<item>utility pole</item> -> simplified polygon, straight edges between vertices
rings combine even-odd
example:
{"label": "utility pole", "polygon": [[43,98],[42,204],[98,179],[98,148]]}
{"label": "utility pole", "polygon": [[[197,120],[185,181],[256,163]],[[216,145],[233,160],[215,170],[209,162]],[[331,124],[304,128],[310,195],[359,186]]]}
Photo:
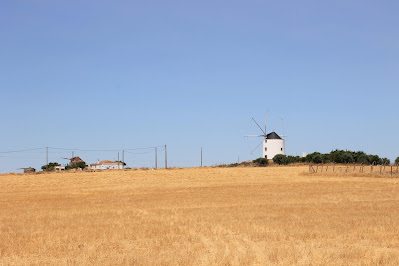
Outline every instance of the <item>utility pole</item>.
{"label": "utility pole", "polygon": [[72,158],[74,158],[74,151],[72,151]]}
{"label": "utility pole", "polygon": [[120,166],[119,153],[118,151],[118,161],[117,159],[118,165],[118,170]]}
{"label": "utility pole", "polygon": [[124,160],[124,150],[122,150],[122,160],[123,164],[122,167],[124,168],[125,163]]}
{"label": "utility pole", "polygon": [[167,166],[167,147],[165,144],[165,169],[169,168]]}
{"label": "utility pole", "polygon": [[46,170],[48,170],[48,147],[46,147]]}
{"label": "utility pole", "polygon": [[155,169],[157,169],[157,147],[155,147]]}
{"label": "utility pole", "polygon": [[201,167],[203,167],[203,157],[202,146],[201,149]]}

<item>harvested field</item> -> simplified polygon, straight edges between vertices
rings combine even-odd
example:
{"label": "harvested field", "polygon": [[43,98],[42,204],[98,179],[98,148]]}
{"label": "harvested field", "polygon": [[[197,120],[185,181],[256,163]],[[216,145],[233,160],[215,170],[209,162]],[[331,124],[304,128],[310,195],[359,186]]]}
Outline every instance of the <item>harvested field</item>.
{"label": "harvested field", "polygon": [[198,168],[163,170],[134,170],[87,173],[62,173],[17,175],[13,174],[0,175],[0,264],[73,264],[88,265],[107,264],[198,265],[221,264],[352,264],[359,265],[382,264],[399,265],[399,179],[315,175],[301,174],[308,171],[308,166],[298,167],[237,168]]}

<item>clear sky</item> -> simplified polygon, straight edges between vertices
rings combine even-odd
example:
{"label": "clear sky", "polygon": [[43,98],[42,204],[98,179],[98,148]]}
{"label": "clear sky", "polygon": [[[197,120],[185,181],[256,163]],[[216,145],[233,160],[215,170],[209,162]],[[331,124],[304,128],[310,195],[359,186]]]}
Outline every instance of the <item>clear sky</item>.
{"label": "clear sky", "polygon": [[[209,165],[261,157],[261,148],[250,154],[261,139],[245,139],[243,135],[260,133],[251,117],[264,124],[265,111],[269,110],[270,130],[284,117],[284,124],[275,130],[286,135],[286,152],[292,156],[315,151],[328,152],[337,148],[363,151],[394,159],[399,155],[399,89],[399,1],[265,1],[101,1],[29,1],[5,0],[0,2],[0,126],[0,151],[50,147],[117,150],[168,144],[169,166],[194,166],[200,164],[200,146],[204,147],[204,164]],[[0,172],[16,171],[19,167],[39,167],[46,163],[44,150],[22,153],[0,153]],[[153,166],[153,153],[125,155],[128,166]],[[116,152],[74,152],[88,163],[106,159],[118,159]],[[67,162],[60,158],[70,156],[71,151],[50,150],[50,161]],[[164,165],[161,151],[159,166]]]}

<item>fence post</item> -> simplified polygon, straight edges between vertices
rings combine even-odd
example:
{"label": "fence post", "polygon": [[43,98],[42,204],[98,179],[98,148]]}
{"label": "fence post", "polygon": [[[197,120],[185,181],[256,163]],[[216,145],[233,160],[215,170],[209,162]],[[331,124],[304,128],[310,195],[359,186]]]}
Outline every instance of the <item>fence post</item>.
{"label": "fence post", "polygon": [[326,168],[326,172],[328,172],[328,166],[330,165],[327,165]]}
{"label": "fence post", "polygon": [[393,166],[391,166],[391,177],[393,174]]}
{"label": "fence post", "polygon": [[335,172],[335,163],[333,163],[333,172]]}
{"label": "fence post", "polygon": [[350,163],[347,163],[346,172],[347,173],[348,172],[349,164]]}

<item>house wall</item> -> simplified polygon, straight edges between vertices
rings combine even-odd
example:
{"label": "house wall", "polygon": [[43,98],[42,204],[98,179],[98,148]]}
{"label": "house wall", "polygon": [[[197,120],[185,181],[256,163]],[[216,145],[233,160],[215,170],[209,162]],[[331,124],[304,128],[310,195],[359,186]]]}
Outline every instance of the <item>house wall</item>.
{"label": "house wall", "polygon": [[90,169],[106,170],[109,169],[123,169],[123,164],[121,163],[119,164],[116,163],[112,164],[102,164],[90,165]]}

